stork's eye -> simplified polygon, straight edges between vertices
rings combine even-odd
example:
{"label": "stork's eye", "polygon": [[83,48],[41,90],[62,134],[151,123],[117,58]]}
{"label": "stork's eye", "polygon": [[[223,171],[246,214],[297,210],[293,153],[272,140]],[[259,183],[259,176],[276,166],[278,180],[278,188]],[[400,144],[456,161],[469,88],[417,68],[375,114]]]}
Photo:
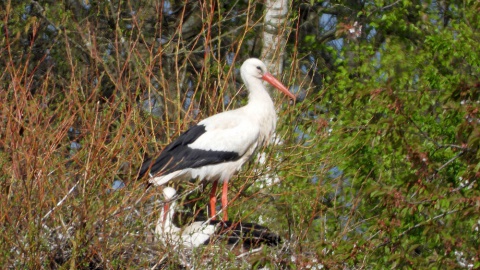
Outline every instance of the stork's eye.
{"label": "stork's eye", "polygon": [[259,66],[255,67],[260,71],[262,71],[261,67]]}

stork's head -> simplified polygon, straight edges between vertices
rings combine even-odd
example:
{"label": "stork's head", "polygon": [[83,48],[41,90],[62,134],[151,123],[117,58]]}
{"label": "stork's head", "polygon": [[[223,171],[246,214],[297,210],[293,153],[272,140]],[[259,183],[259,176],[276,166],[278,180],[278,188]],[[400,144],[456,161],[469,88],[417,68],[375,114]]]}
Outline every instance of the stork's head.
{"label": "stork's head", "polygon": [[248,77],[254,77],[260,79],[262,79],[265,73],[268,73],[266,65],[260,60],[256,58],[249,58],[242,64],[241,69],[241,74],[247,78]]}
{"label": "stork's head", "polygon": [[169,187],[165,187],[163,190],[163,195],[165,199],[165,200],[169,201],[169,200],[173,199],[176,194],[176,190],[173,188]]}
{"label": "stork's head", "polygon": [[243,63],[241,67],[241,75],[244,82],[248,87],[253,81],[258,80],[258,81],[262,80],[266,81],[275,87],[294,100],[296,99],[295,95],[289,92],[289,90],[279,81],[268,72],[265,64],[260,60],[256,58],[250,58]]}

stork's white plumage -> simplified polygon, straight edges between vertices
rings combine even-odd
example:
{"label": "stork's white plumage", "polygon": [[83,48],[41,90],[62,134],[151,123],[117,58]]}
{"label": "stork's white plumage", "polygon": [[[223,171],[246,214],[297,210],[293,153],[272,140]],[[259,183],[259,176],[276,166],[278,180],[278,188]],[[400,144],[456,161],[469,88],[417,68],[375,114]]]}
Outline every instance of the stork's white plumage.
{"label": "stork's white plumage", "polygon": [[156,225],[155,232],[157,239],[166,245],[171,245],[175,247],[180,247],[193,248],[210,242],[215,239],[226,239],[229,244],[236,244],[242,242],[245,247],[249,247],[264,244],[272,246],[278,245],[282,240],[279,236],[271,232],[265,227],[253,223],[229,222],[217,221],[213,220],[199,221],[194,222],[182,228],[176,227],[173,223],[173,216],[176,209],[176,190],[170,187],[165,187],[163,193],[165,200],[165,204]]}
{"label": "stork's white plumage", "polygon": [[176,193],[175,189],[168,187],[163,189],[163,194],[166,201],[155,229],[155,232],[159,240],[166,244],[171,244],[175,246],[181,246],[193,248],[201,245],[208,241],[210,237],[216,230],[215,226],[209,224],[204,222],[194,222],[182,230],[173,224],[173,217],[176,206],[176,202],[174,199]]}
{"label": "stork's white plumage", "polygon": [[267,72],[265,64],[258,59],[250,58],[244,62],[241,68],[241,76],[249,92],[249,99],[248,104],[238,109],[227,111],[208,117],[189,129],[170,144],[155,158],[146,160],[140,169],[139,178],[149,172],[149,183],[156,185],[162,185],[172,180],[188,180],[198,178],[208,181],[213,181],[212,190],[210,196],[210,213],[213,219],[216,214],[215,208],[216,202],[215,195],[218,181],[223,182],[222,201],[223,221],[228,219],[226,208],[227,204],[228,181],[252,155],[257,148],[268,143],[276,127],[276,114],[273,101],[264,86],[262,81],[267,81],[295,101],[295,96],[280,82]]}

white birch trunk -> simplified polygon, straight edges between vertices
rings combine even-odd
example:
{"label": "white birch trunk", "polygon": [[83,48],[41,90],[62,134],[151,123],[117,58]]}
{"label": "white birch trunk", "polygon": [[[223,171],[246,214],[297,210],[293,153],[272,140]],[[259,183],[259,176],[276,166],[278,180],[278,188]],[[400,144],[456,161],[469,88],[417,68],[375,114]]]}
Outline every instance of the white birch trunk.
{"label": "white birch trunk", "polygon": [[287,18],[290,0],[265,0],[266,14],[264,20],[263,42],[262,47],[262,54],[261,58],[267,66],[268,69],[275,77],[280,78],[283,71],[283,62],[284,58],[288,23]]}

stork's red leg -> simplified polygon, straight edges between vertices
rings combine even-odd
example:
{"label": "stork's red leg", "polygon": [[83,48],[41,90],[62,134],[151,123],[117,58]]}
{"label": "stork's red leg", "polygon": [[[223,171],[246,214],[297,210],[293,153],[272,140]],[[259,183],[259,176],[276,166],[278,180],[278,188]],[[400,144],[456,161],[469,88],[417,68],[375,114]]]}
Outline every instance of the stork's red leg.
{"label": "stork's red leg", "polygon": [[212,185],[212,187],[210,195],[210,216],[212,220],[215,220],[216,218],[216,193],[218,181],[214,181]]}
{"label": "stork's red leg", "polygon": [[228,181],[224,181],[223,184],[222,195],[221,200],[222,204],[223,220],[223,221],[227,221],[228,219],[227,209],[228,199],[227,194],[228,196]]}

